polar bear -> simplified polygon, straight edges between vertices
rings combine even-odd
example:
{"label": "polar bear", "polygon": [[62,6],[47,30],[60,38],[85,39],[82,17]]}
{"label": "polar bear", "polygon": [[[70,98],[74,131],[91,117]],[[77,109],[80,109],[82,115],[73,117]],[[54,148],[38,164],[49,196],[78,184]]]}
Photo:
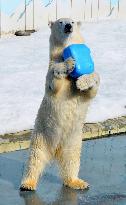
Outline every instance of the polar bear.
{"label": "polar bear", "polygon": [[78,178],[79,169],[80,165],[80,158],[82,142],[82,129],[83,125],[89,105],[91,101],[96,95],[99,85],[99,75],[95,72],[91,74],[87,75],[83,75],[76,80],[70,77],[70,72],[72,72],[74,67],[75,63],[74,59],[70,58],[64,61],[62,55],[64,48],[72,44],[80,44],[84,43],[84,40],[80,33],[80,23],[68,18],[63,18],[49,24],[51,29],[50,42],[50,60],[48,72],[46,77],[45,94],[39,109],[38,112],[31,141],[29,158],[24,172],[23,178],[21,182],[20,191],[35,190],[36,188],[39,177],[43,170],[46,164],[52,159],[56,159],[59,165],[60,174],[62,178],[64,185],[74,189],[85,189],[89,187],[88,183],[83,180]]}

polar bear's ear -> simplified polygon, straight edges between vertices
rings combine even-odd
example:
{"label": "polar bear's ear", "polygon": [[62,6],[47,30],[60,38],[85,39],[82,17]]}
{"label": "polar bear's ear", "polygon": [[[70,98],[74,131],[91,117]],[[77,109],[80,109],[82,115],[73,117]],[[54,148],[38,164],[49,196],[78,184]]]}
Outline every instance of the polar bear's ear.
{"label": "polar bear's ear", "polygon": [[81,21],[78,21],[77,24],[78,27],[81,27],[82,23]]}
{"label": "polar bear's ear", "polygon": [[49,21],[48,24],[48,25],[51,29],[54,23],[53,21]]}

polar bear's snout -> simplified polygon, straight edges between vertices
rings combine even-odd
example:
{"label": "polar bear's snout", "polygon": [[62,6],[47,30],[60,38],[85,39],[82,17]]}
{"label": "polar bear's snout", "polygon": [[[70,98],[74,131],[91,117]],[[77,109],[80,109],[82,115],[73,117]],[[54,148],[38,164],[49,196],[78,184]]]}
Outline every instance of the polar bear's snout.
{"label": "polar bear's snout", "polygon": [[65,24],[64,31],[64,33],[72,33],[73,31],[73,27],[70,23],[66,23],[68,24]]}

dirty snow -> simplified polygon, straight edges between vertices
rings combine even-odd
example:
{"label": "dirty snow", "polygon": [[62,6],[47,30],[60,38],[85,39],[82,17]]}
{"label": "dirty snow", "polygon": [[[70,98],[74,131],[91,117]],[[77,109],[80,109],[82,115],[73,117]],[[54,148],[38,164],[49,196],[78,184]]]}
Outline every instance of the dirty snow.
{"label": "dirty snow", "polygon": [[[35,117],[44,94],[44,88],[45,80],[48,64],[48,49],[49,28],[43,28],[42,30],[29,37],[13,37],[0,39],[0,134],[18,131],[26,129],[33,128]],[[101,83],[98,95],[93,102],[89,110],[87,121],[90,122],[101,121],[106,119],[124,115],[126,114],[126,42],[126,22],[120,21],[104,21],[97,23],[86,23],[82,28],[82,32],[89,47],[91,48],[95,63],[95,68],[99,73],[101,77]]]}

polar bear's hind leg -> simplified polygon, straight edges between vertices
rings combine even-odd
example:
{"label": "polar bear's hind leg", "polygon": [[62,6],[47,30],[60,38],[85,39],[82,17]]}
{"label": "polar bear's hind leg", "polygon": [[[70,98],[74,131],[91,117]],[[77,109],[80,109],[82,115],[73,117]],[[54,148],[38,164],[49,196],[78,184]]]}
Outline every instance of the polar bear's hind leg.
{"label": "polar bear's hind leg", "polygon": [[47,164],[50,158],[50,155],[46,145],[43,141],[41,137],[37,139],[37,137],[34,137],[36,138],[32,140],[31,145],[29,158],[27,162],[23,177],[22,181],[21,182],[20,190],[23,191],[29,191],[36,190],[37,183],[40,175],[44,169],[46,164]]}
{"label": "polar bear's hind leg", "polygon": [[64,185],[73,189],[85,189],[89,188],[89,184],[86,182],[78,178],[79,169],[80,165],[80,157],[81,145],[77,146],[72,146],[68,148],[69,147],[65,148],[65,146],[61,152],[58,152],[61,154],[57,157],[58,159],[59,165],[61,176],[63,180]]}

